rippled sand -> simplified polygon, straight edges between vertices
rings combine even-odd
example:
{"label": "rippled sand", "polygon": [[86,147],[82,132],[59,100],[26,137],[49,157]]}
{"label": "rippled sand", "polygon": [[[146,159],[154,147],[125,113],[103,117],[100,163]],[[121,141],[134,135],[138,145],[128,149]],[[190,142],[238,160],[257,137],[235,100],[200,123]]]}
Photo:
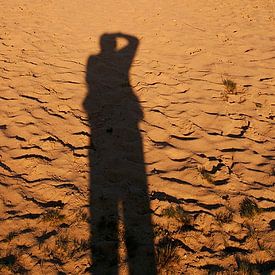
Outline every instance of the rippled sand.
{"label": "rippled sand", "polygon": [[[133,215],[150,215],[155,236],[156,259],[159,274],[208,274],[215,271],[225,275],[234,270],[240,272],[246,267],[248,271],[267,272],[274,268],[274,143],[275,37],[275,3],[271,0],[225,0],[205,0],[197,1],[177,0],[65,1],[25,1],[13,0],[0,3],[0,208],[0,274],[93,274],[90,246],[89,180],[90,172],[88,153],[93,149],[89,141],[92,131],[83,103],[87,94],[86,75],[88,57],[100,53],[99,38],[104,33],[127,33],[139,38],[139,47],[130,70],[130,84],[144,115],[138,126],[142,137],[148,188],[151,210],[150,214],[133,210]],[[122,222],[120,222],[119,270],[121,275],[128,273]],[[119,180],[115,167],[102,175],[111,182]],[[231,80],[237,84],[233,92],[226,90],[222,80]],[[110,274],[113,265],[106,259],[102,274]],[[125,40],[119,39],[118,48],[124,48]],[[135,185],[129,185],[129,193],[135,194]],[[108,192],[115,192],[115,185],[110,185]],[[136,145],[132,139],[132,149]],[[103,201],[102,207],[109,204]]]}

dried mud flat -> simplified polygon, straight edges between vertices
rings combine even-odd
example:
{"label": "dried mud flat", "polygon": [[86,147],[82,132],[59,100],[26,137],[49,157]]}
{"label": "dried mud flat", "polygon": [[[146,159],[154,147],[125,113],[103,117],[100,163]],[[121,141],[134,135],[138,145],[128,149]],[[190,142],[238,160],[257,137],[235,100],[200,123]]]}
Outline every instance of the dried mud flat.
{"label": "dried mud flat", "polygon": [[[273,0],[251,1],[232,0],[228,1],[209,0],[193,1],[178,0],[164,1],[64,1],[12,1],[0,2],[0,229],[0,274],[92,274],[90,254],[89,173],[88,157],[90,132],[89,122],[83,105],[87,92],[85,77],[88,57],[99,52],[99,37],[104,33],[121,32],[137,36],[140,45],[130,71],[130,83],[142,107],[143,117],[139,127],[142,134],[152,220],[155,237],[155,248],[159,274],[271,274],[274,267],[274,156],[275,33],[275,4]],[[120,249],[120,274],[128,274],[124,245]],[[223,80],[232,80],[238,85],[234,90],[222,84]],[[112,181],[117,175],[111,168],[106,177]],[[101,274],[113,274],[104,269]],[[140,211],[139,215],[147,215]]]}

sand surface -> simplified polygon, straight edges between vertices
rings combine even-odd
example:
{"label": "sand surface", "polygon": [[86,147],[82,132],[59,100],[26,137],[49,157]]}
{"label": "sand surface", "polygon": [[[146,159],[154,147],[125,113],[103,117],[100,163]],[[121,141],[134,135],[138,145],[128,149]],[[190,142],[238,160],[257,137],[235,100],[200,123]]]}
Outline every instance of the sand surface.
{"label": "sand surface", "polygon": [[[274,266],[275,227],[274,214],[274,166],[275,148],[274,144],[275,38],[275,2],[271,0],[202,0],[198,1],[182,0],[123,0],[117,1],[43,0],[26,1],[0,1],[0,263],[1,274],[101,274],[115,274],[117,268],[120,274],[150,274],[141,258],[152,248],[145,237],[154,231],[155,263],[158,274],[233,274],[229,272],[270,272]],[[129,82],[119,83],[119,66],[108,67],[108,76],[98,74],[98,78],[110,90],[116,90],[121,84],[132,97],[124,100],[106,95],[99,104],[110,107],[110,125],[99,117],[95,126],[93,118],[95,106],[90,110],[85,103],[89,89],[93,92],[94,82],[87,84],[89,76],[88,59],[100,56],[100,38],[104,33],[130,35],[138,39],[138,47],[130,65]],[[103,243],[104,232],[97,242],[102,262],[94,262],[91,225],[106,223],[101,231],[110,229],[108,212],[116,207],[118,215],[115,222],[119,237],[119,245],[114,249],[111,237]],[[127,255],[125,220],[129,214],[141,228],[135,231],[134,223],[128,226],[133,232],[135,256]],[[102,158],[94,162],[94,153],[107,140],[99,129],[105,129],[111,138],[117,135],[126,136],[117,140],[118,146],[106,147]],[[233,92],[228,92],[222,82],[227,79],[234,81],[238,85]],[[127,45],[126,38],[118,37],[117,49],[122,49]],[[123,204],[129,197],[137,204],[125,210]],[[110,257],[112,252],[119,254],[118,262]],[[129,266],[129,257],[133,257],[134,272]],[[129,123],[124,125],[117,110]],[[119,154],[126,151],[127,155],[123,161]],[[97,213],[93,214],[93,194]],[[109,182],[103,189],[98,182]],[[114,197],[118,198],[114,206],[110,202]],[[97,220],[100,212],[104,221]],[[133,120],[140,131],[135,131]]]}

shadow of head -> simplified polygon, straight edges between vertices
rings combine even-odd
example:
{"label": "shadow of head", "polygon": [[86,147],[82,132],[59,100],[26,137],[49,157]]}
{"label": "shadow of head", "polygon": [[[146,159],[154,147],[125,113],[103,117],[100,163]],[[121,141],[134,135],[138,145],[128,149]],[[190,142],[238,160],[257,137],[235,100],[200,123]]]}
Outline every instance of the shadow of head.
{"label": "shadow of head", "polygon": [[101,36],[100,41],[101,52],[108,53],[115,52],[117,48],[117,44],[116,37],[114,34],[106,34],[106,33]]}

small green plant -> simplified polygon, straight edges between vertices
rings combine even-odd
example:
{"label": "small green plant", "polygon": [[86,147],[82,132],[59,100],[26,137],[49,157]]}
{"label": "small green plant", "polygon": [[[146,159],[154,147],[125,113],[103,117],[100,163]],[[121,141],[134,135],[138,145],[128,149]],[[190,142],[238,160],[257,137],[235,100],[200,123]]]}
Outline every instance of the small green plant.
{"label": "small green plant", "polygon": [[244,198],[240,205],[240,215],[243,217],[251,218],[255,216],[257,214],[261,212],[261,211],[256,202],[252,201],[251,199],[246,197],[247,198]]}
{"label": "small green plant", "polygon": [[206,180],[208,183],[213,184],[214,182],[213,176],[207,171],[206,172],[205,168],[201,167],[200,166],[198,170],[200,173],[202,178]]}
{"label": "small green plant", "polygon": [[259,249],[263,251],[267,249],[267,245],[266,247],[265,244],[258,239],[257,240],[257,244],[259,248]]}
{"label": "small green plant", "polygon": [[260,250],[265,251],[271,254],[273,253],[272,245],[263,241],[260,241],[258,238],[257,240],[257,244]]}
{"label": "small green plant", "polygon": [[232,222],[233,218],[233,215],[232,210],[231,212],[228,208],[227,210],[221,211],[216,214],[216,218],[218,222],[219,221],[221,223],[228,223]]}
{"label": "small green plant", "polygon": [[17,256],[11,254],[4,257],[0,258],[0,268],[1,274],[6,274],[8,273],[4,272],[9,270],[8,275],[11,271],[13,275],[14,274],[27,274],[27,270],[20,264]]}
{"label": "small green plant", "polygon": [[79,252],[83,252],[89,249],[90,247],[90,241],[88,241],[83,239],[77,240],[79,239],[73,239],[73,244],[75,248],[76,251]]}
{"label": "small green plant", "polygon": [[60,221],[63,221],[65,217],[65,216],[60,213],[60,210],[54,209],[48,209],[50,210],[46,210],[46,211],[42,216],[42,220],[48,222],[56,223]]}
{"label": "small green plant", "polygon": [[77,221],[81,221],[88,222],[89,220],[89,216],[87,212],[88,211],[83,210],[85,209],[80,208],[76,213]]}
{"label": "small green plant", "polygon": [[16,257],[13,255],[9,255],[7,256],[6,256],[2,258],[0,258],[0,271],[1,269],[1,268],[5,267],[9,267],[11,268],[16,262]]}
{"label": "small green plant", "polygon": [[154,227],[154,236],[156,237],[160,237],[168,234],[169,232],[168,230],[159,225],[155,224]]}
{"label": "small green plant", "polygon": [[167,217],[176,219],[177,221],[181,223],[181,231],[184,231],[193,226],[193,217],[182,208],[182,207],[178,205],[175,207],[171,206],[162,210],[162,216],[167,216]]}
{"label": "small green plant", "polygon": [[236,92],[237,84],[233,81],[229,79],[223,79],[222,82],[225,88],[225,91],[229,94],[236,94]]}
{"label": "small green plant", "polygon": [[159,240],[159,241],[157,245],[156,246],[156,256],[157,264],[159,269],[166,267],[171,263],[179,260],[179,258],[176,252],[176,249],[177,247],[175,243],[175,240],[168,236],[166,236]]}
{"label": "small green plant", "polygon": [[14,231],[12,231],[8,233],[6,237],[6,241],[9,242],[15,238],[18,234],[18,232]]}
{"label": "small green plant", "polygon": [[257,237],[257,233],[255,227],[251,224],[250,224],[247,222],[246,221],[243,225],[248,231],[247,237],[251,238],[250,237],[255,239]]}
{"label": "small green plant", "polygon": [[176,213],[175,208],[172,206],[170,206],[168,207],[164,209],[163,209],[161,214],[162,216],[166,216],[170,218],[174,218]]}
{"label": "small green plant", "polygon": [[76,254],[84,252],[88,250],[91,246],[90,242],[89,240],[72,238],[66,233],[64,234],[59,234],[56,239],[55,242],[55,246],[53,247],[48,247],[44,246],[47,251],[47,252],[53,254],[58,258],[66,259],[74,257]]}
{"label": "small green plant", "polygon": [[59,235],[58,238],[57,237],[55,244],[56,242],[56,246],[64,251],[66,251],[68,249],[69,241],[70,243],[69,238],[67,235]]}

